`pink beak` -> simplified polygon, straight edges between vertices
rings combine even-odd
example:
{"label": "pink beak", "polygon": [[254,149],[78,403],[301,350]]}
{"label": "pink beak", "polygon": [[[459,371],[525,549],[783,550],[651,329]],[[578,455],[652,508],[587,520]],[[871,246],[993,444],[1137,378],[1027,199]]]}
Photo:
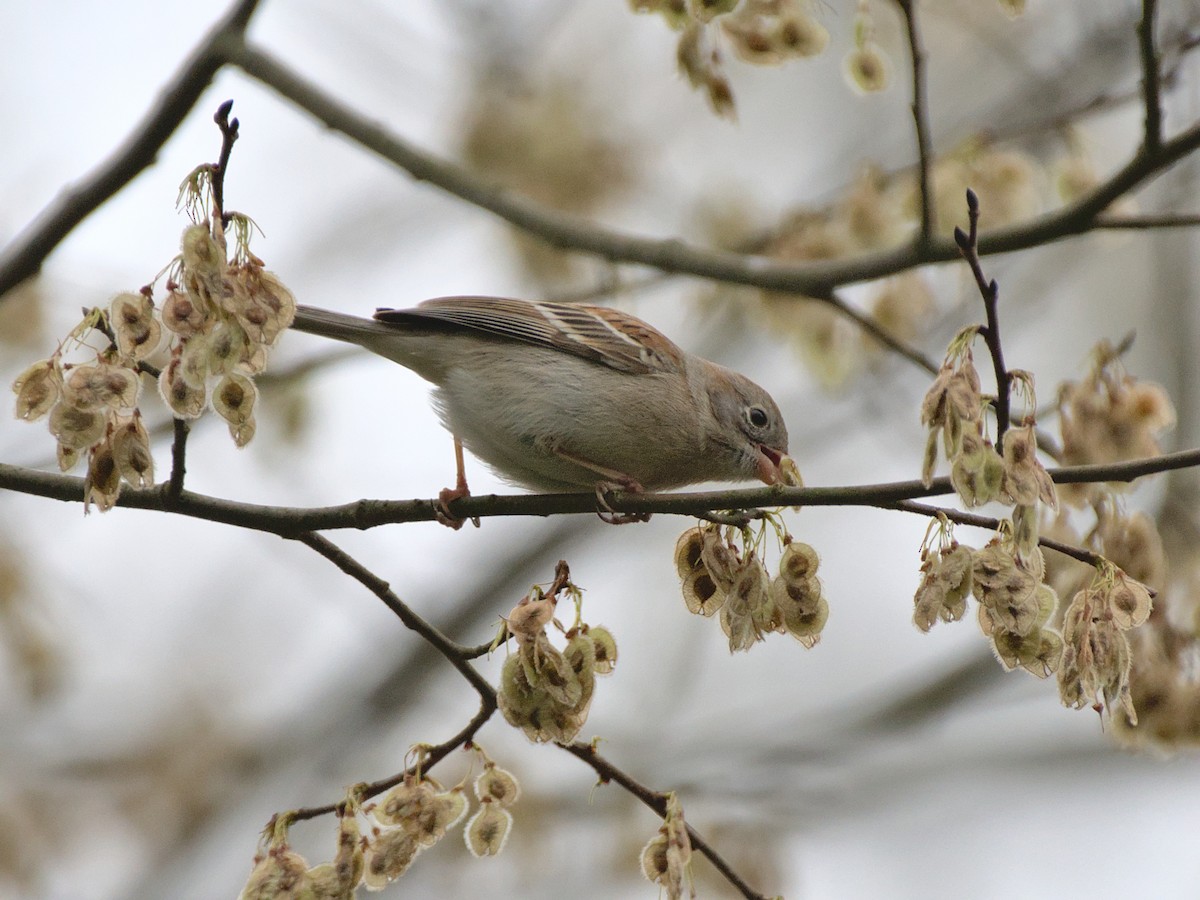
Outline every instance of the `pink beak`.
{"label": "pink beak", "polygon": [[784,478],[781,468],[781,463],[783,456],[781,452],[765,445],[759,445],[759,456],[756,473],[762,482],[768,485],[780,484],[784,482]]}

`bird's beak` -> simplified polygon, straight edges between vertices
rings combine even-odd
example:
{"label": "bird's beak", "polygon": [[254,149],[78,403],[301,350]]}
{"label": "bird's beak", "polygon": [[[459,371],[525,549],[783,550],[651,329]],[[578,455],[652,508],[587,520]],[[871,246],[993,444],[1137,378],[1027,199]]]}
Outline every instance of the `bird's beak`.
{"label": "bird's beak", "polygon": [[779,484],[793,486],[804,486],[799,471],[793,459],[785,453],[765,445],[758,445],[759,455],[756,474],[765,484],[772,485]]}
{"label": "bird's beak", "polygon": [[784,478],[781,466],[785,454],[765,445],[758,445],[759,454],[756,473],[762,482],[768,485],[772,485],[784,483]]}

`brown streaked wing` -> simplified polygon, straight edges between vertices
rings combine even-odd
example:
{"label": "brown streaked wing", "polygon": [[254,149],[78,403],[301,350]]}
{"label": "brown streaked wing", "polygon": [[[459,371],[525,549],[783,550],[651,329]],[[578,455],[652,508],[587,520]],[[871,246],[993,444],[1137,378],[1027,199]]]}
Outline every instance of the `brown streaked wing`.
{"label": "brown streaked wing", "polygon": [[423,302],[416,308],[400,310],[378,309],[374,317],[381,322],[398,324],[415,320],[433,321],[537,345],[549,346],[634,374],[675,371],[682,368],[683,352],[661,333],[635,317],[609,308],[584,305],[525,301],[515,299],[470,296],[437,298]]}

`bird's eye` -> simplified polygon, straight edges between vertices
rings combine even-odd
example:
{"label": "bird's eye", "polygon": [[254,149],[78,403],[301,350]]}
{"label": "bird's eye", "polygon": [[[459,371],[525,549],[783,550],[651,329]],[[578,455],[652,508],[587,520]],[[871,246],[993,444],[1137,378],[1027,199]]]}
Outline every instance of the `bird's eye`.
{"label": "bird's eye", "polygon": [[769,417],[766,411],[761,407],[753,406],[748,408],[746,414],[748,422],[755,428],[765,428],[769,422]]}

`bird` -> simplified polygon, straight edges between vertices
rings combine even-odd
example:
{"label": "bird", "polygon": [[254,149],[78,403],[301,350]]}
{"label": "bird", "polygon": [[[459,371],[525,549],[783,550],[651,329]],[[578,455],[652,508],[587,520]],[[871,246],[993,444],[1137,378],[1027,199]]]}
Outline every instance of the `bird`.
{"label": "bird", "polygon": [[788,434],[781,412],[768,392],[741,374],[687,352],[640,318],[609,307],[481,296],[436,297],[406,309],[379,308],[370,319],[298,304],[292,329],[357,345],[412,370],[434,386],[433,401],[440,420],[455,440],[456,488],[441,491],[440,503],[450,525],[448,503],[469,494],[462,453],[464,446],[505,480],[539,492],[596,491],[603,509],[606,491],[659,491],[713,481],[760,480],[769,485],[789,482]]}

